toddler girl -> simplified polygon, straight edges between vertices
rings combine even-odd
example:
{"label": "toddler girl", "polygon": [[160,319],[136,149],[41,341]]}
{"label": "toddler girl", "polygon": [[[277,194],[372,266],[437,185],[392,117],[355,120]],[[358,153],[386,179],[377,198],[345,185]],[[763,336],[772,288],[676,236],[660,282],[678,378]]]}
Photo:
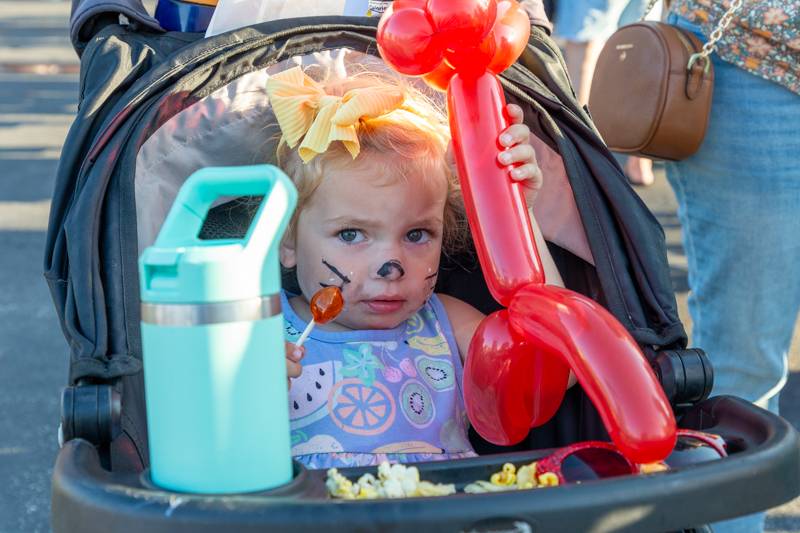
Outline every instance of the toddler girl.
{"label": "toddler girl", "polygon": [[[295,341],[311,319],[308,301],[319,288],[334,284],[342,289],[346,307],[333,321],[313,329],[302,350],[287,348],[287,370],[292,379],[289,403],[294,458],[312,468],[374,465],[384,460],[409,462],[474,456],[467,437],[461,385],[462,365],[472,336],[483,315],[468,304],[451,297],[434,293],[441,252],[464,247],[469,238],[458,183],[448,154],[449,132],[445,116],[423,95],[398,81],[365,73],[321,86],[298,67],[271,77],[266,88],[283,135],[277,161],[298,188],[298,205],[280,249],[282,267],[295,270],[301,294],[281,294],[287,342]],[[542,181],[519,106],[507,106],[512,125],[500,135],[499,162],[511,166],[510,178],[525,182],[529,204]],[[557,272],[537,231],[537,238],[550,283],[559,282]]]}

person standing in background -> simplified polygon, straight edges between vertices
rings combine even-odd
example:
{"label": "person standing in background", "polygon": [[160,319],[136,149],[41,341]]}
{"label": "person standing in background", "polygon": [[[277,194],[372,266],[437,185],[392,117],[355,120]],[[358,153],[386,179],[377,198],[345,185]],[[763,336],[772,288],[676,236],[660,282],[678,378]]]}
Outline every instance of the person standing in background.
{"label": "person standing in background", "polygon": [[[588,102],[591,82],[597,58],[606,40],[621,26],[638,21],[644,14],[648,2],[644,0],[557,0],[555,12],[555,37],[562,41],[566,65],[577,93],[578,102],[584,105]],[[654,180],[651,159],[630,156],[625,159],[624,167],[625,173],[631,183],[639,185],[651,185]]]}
{"label": "person standing in background", "polygon": [[[787,356],[800,305],[800,139],[796,129],[800,121],[800,1],[784,0],[734,0],[742,4],[723,33],[712,56],[715,71],[714,90],[707,134],[699,151],[685,160],[667,163],[667,175],[677,197],[689,270],[689,308],[693,321],[693,342],[707,352],[715,368],[714,394],[737,395],[777,413],[779,393],[786,382],[788,370]],[[667,21],[695,33],[705,42],[731,5],[731,0],[672,0]],[[763,514],[715,525],[714,531],[763,531]]]}

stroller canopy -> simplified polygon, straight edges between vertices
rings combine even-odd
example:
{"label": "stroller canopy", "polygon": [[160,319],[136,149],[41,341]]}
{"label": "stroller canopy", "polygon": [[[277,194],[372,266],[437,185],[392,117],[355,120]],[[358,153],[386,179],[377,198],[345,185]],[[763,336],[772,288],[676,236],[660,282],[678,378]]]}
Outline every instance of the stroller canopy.
{"label": "stroller canopy", "polygon": [[[138,335],[138,313],[133,310],[127,324],[115,316],[115,305],[125,300],[137,304],[138,288],[124,295],[112,290],[126,270],[124,249],[135,241],[137,250],[149,243],[138,243],[131,203],[137,165],[131,163],[152,135],[183,135],[186,145],[189,130],[213,126],[213,117],[204,124],[163,125],[208,95],[278,61],[303,53],[345,47],[377,56],[374,38],[375,19],[328,17],[274,21],[204,40],[193,34],[154,34],[157,24],[136,2],[125,2],[123,8],[89,0],[74,6],[71,37],[84,55],[80,110],[64,146],[49,228],[45,270],[72,351],[73,363],[90,358],[85,370],[72,369],[72,380],[90,376],[108,378],[139,370],[137,361],[122,361],[137,356],[129,342],[117,343],[114,338],[125,339],[128,328]],[[549,191],[572,192],[592,257],[598,283],[591,296],[601,301],[642,344],[661,347],[685,344],[668,272],[663,232],[655,219],[625,181],[621,170],[604,146],[585,111],[576,102],[560,56],[543,29],[535,28],[529,45],[518,63],[502,75],[508,98],[526,108],[527,122],[534,134],[559,155],[570,182],[565,189],[559,184],[546,190],[537,204],[547,204]],[[112,24],[87,43],[86,28],[97,28],[97,18],[109,10],[124,13],[139,24],[125,27]],[[548,240],[553,216],[538,216]],[[557,209],[573,203],[557,200]],[[252,75],[244,85],[261,81]],[[124,237],[111,245],[107,238]]]}

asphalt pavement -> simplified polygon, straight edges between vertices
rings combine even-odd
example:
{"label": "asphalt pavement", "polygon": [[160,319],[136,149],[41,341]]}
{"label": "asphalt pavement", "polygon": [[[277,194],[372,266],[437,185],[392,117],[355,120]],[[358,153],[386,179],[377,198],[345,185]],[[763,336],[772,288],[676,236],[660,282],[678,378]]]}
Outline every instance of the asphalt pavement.
{"label": "asphalt pavement", "polygon": [[[60,149],[75,112],[78,92],[77,59],[68,41],[69,3],[61,1],[0,1],[0,414],[0,533],[49,532],[49,493],[53,462],[57,452],[57,431],[60,389],[67,381],[67,348],[42,275],[43,252],[50,201]],[[638,190],[666,228],[674,282],[684,317],[688,320],[685,307],[686,289],[686,261],[682,251],[674,199],[661,173],[654,186]],[[781,399],[782,412],[796,427],[800,427],[800,360],[797,337],[791,359],[793,373]],[[800,531],[800,498],[768,513],[767,532]]]}

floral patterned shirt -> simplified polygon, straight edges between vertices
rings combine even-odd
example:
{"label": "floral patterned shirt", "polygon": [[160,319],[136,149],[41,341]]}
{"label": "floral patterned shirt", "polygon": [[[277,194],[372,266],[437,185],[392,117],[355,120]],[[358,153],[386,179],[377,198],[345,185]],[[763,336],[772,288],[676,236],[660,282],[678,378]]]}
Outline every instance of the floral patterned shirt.
{"label": "floral patterned shirt", "polygon": [[[800,0],[744,0],[740,9],[718,43],[716,51],[721,59],[734,64],[759,76],[777,83],[800,95]],[[709,36],[730,5],[731,0],[673,0],[670,11],[696,24],[700,25],[705,35]]]}
{"label": "floral patterned shirt", "polygon": [[[377,465],[383,461],[407,463],[472,457],[476,456],[467,437],[467,422],[462,393],[462,365],[450,324],[441,301],[434,293],[419,311],[405,322],[391,330],[329,331],[319,328],[313,329],[305,344],[307,351],[302,363],[302,375],[292,381],[289,398],[292,446],[292,456],[310,469]],[[281,293],[286,339],[294,343],[307,324],[292,309],[286,294]]]}

